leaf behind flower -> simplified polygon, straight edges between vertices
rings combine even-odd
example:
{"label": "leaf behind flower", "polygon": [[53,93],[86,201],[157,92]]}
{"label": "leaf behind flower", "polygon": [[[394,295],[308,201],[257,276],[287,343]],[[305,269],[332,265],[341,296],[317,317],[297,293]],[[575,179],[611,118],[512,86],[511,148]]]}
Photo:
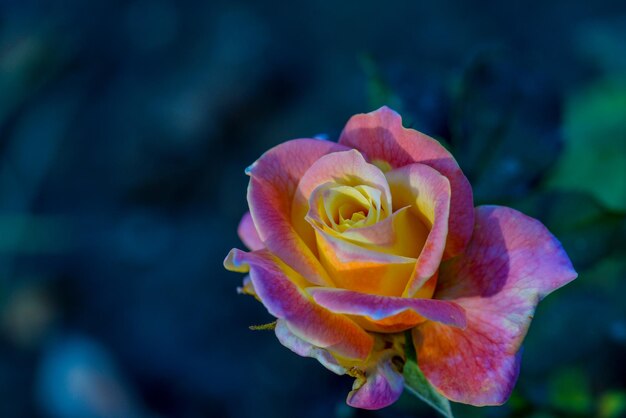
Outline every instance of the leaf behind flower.
{"label": "leaf behind flower", "polygon": [[443,416],[447,418],[454,418],[451,410],[450,403],[447,398],[437,392],[435,388],[430,384],[417,364],[416,354],[412,339],[411,333],[407,331],[405,348],[406,362],[403,370],[403,374],[405,381],[405,386],[409,393],[419,398],[436,410]]}

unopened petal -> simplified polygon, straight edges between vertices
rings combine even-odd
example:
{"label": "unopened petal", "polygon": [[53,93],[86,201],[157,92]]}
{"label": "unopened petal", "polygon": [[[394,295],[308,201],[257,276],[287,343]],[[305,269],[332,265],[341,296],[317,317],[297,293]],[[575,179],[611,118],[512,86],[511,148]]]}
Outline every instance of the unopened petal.
{"label": "unopened petal", "polygon": [[307,214],[311,205],[317,204],[319,202],[311,202],[310,197],[319,186],[329,183],[353,187],[363,185],[378,189],[381,194],[381,209],[387,212],[387,216],[391,214],[391,197],[385,176],[377,167],[366,162],[362,155],[356,150],[350,150],[331,153],[320,158],[306,171],[300,180],[294,198],[291,219],[294,226],[298,232],[309,245],[313,244],[315,240],[314,232],[305,220]]}

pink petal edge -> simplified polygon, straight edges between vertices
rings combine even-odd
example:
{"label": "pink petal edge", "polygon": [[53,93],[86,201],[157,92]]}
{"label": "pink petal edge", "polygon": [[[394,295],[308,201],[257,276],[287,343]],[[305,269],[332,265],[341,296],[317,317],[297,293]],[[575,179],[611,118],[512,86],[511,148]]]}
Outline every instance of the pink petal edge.
{"label": "pink petal edge", "polygon": [[455,301],[464,308],[467,316],[467,329],[463,330],[432,322],[425,323],[415,328],[414,337],[420,366],[429,381],[445,396],[454,401],[480,406],[503,404],[508,398],[518,377],[520,361],[520,347],[530,324],[537,303],[551,292],[575,279],[577,275],[559,242],[540,222],[510,208],[497,206],[477,207],[475,231],[465,253],[442,266],[436,298]]}
{"label": "pink petal edge", "polygon": [[[394,367],[390,358],[379,360],[371,370],[366,371],[366,382],[360,387],[352,390],[349,394],[347,400],[348,405],[357,408],[372,410],[380,409],[388,406],[396,402],[402,393],[404,388],[404,381],[403,377]],[[354,385],[357,386],[362,383],[357,380]]]}
{"label": "pink petal edge", "polygon": [[449,223],[449,237],[446,245],[445,254],[446,259],[452,258],[462,252],[471,238],[473,227],[473,198],[471,186],[452,155],[436,140],[415,130],[402,127],[402,117],[396,112],[385,106],[377,110],[366,114],[357,114],[350,118],[340,136],[339,143],[362,152],[371,161],[381,160],[390,164],[393,169],[415,163],[427,164],[448,178],[452,191],[452,196]]}
{"label": "pink petal edge", "polygon": [[303,357],[308,357],[317,359],[324,367],[336,374],[341,375],[345,374],[346,369],[338,363],[336,359],[326,350],[315,346],[300,338],[290,330],[286,321],[278,319],[276,324],[275,333],[280,343],[295,353]]}
{"label": "pink petal edge", "polygon": [[463,308],[453,302],[433,299],[418,299],[398,297],[391,297],[367,294],[340,289],[316,287],[307,289],[308,293],[312,295],[316,303],[335,313],[366,316],[374,320],[381,320],[398,314],[407,310],[411,310],[430,320],[461,328],[465,328],[467,324]]}
{"label": "pink petal edge", "polygon": [[250,212],[246,212],[243,216],[238,226],[237,233],[241,240],[247,248],[253,251],[263,249],[264,245],[257,231],[251,216]]}
{"label": "pink petal edge", "polygon": [[248,203],[252,217],[260,238],[268,249],[311,283],[329,286],[332,282],[310,249],[296,232],[291,224],[291,215],[292,203],[298,183],[306,171],[322,156],[333,152],[347,150],[344,146],[324,140],[308,139],[296,139],[279,144],[262,155],[247,171],[251,178],[248,188]]}
{"label": "pink petal edge", "polygon": [[249,276],[256,294],[270,313],[277,318],[286,320],[290,330],[300,338],[315,346],[327,349],[344,357],[352,359],[365,360],[368,356],[373,346],[373,337],[345,316],[333,313],[314,303],[299,287],[293,280],[304,283],[304,279],[266,250],[247,253],[237,249],[232,249],[224,263],[227,270],[243,272],[249,269]]}

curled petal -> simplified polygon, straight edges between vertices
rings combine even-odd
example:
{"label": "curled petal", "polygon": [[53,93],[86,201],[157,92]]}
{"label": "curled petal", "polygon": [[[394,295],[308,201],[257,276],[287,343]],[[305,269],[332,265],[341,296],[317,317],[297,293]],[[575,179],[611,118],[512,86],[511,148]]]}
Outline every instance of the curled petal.
{"label": "curled petal", "polygon": [[331,142],[313,139],[297,139],[280,144],[263,154],[247,171],[251,177],[248,189],[248,201],[252,217],[260,238],[268,249],[286,263],[305,277],[307,281],[317,284],[328,285],[331,281],[309,247],[302,240],[292,226],[290,217],[292,202],[298,182],[311,165],[322,156],[335,151],[346,150],[341,146]]}
{"label": "curled petal", "polygon": [[391,197],[386,178],[382,171],[374,165],[367,163],[359,151],[355,150],[349,150],[347,151],[335,152],[322,156],[309,168],[301,179],[297,187],[296,198],[306,202],[314,190],[319,186],[325,183],[332,182],[351,186],[364,185],[368,185],[379,189],[384,195],[384,199],[389,205],[391,201]]}
{"label": "curled petal", "polygon": [[448,234],[448,224],[451,194],[450,183],[445,177],[431,167],[421,164],[412,164],[388,172],[387,176],[394,198],[394,204],[401,206],[409,206],[414,213],[427,225],[430,231],[416,264],[413,274],[404,291],[404,296],[412,297],[437,271],[441,262],[445,247]]}
{"label": "curled petal", "polygon": [[403,390],[404,380],[402,376],[395,368],[392,363],[391,358],[386,358],[379,361],[370,369],[365,372],[365,376],[359,377],[355,382],[352,391],[348,394],[347,403],[353,407],[371,410],[381,409],[394,403],[400,396]]}
{"label": "curled petal", "polygon": [[249,249],[253,251],[262,249],[264,246],[262,241],[259,236],[251,216],[249,212],[246,212],[242,218],[239,224],[237,232],[241,240],[246,246]]}
{"label": "curled petal", "polygon": [[330,153],[321,157],[308,169],[299,182],[294,198],[291,220],[297,231],[310,246],[314,246],[315,238],[312,228],[304,220],[309,210],[310,198],[316,188],[325,184],[334,183],[349,186],[366,185],[378,190],[381,194],[381,206],[389,216],[391,212],[391,197],[387,181],[383,173],[375,166],[366,162],[362,155],[355,150]]}
{"label": "curled petal", "polygon": [[407,217],[406,208],[401,208],[389,217],[370,226],[358,228],[348,229],[341,234],[341,237],[359,245],[365,246],[372,249],[376,248],[383,249],[387,252],[399,255],[411,257],[417,257],[421,248],[419,245],[410,245],[411,248],[405,250],[404,246],[409,247],[409,245],[398,245],[399,235],[407,230],[398,228],[403,226],[406,227],[407,219],[398,219]]}
{"label": "curled petal", "polygon": [[511,393],[519,372],[520,346],[530,324],[537,303],[546,295],[574,279],[577,275],[560,244],[541,223],[510,208],[494,206],[484,206],[476,209],[476,223],[473,237],[464,254],[444,264],[440,271],[436,298],[455,301],[465,309],[468,329],[463,330],[432,322],[421,324],[413,332],[420,367],[430,382],[450,400],[477,405],[496,405],[504,403]]}
{"label": "curled petal", "polygon": [[367,358],[373,346],[373,338],[346,316],[335,314],[315,304],[301,288],[307,284],[305,279],[266,250],[262,250],[248,253],[233,248],[224,262],[226,268],[232,271],[244,271],[249,270],[252,283],[257,296],[272,315],[287,322],[289,329],[300,338],[315,346],[327,349],[345,358],[363,360]]}
{"label": "curled petal", "polygon": [[326,226],[312,207],[306,219],[314,228],[339,239],[347,241],[362,248],[375,251],[404,257],[417,258],[420,254],[428,236],[429,232],[427,228],[418,217],[413,214],[409,207],[399,209],[390,216],[370,226],[347,229],[342,232],[338,232]]}
{"label": "curled petal", "polygon": [[446,244],[445,255],[446,260],[461,253],[469,241],[472,233],[473,225],[473,200],[471,186],[451,154],[437,141],[415,130],[404,128],[399,114],[385,106],[371,113],[355,115],[349,120],[340,137],[339,143],[360,150],[371,162],[393,168],[401,167],[415,163],[420,163],[430,166],[449,179],[452,193],[449,223],[449,236]]}
{"label": "curled petal", "polygon": [[367,249],[349,242],[321,229],[316,228],[317,242],[321,261],[338,287],[373,294],[400,296],[405,288],[406,284],[414,269],[416,259],[394,255]]}
{"label": "curled petal", "polygon": [[419,299],[383,296],[367,294],[340,289],[316,287],[307,289],[309,293],[318,304],[335,313],[366,316],[374,320],[386,319],[408,310],[412,311],[427,319],[456,327],[465,328],[466,324],[465,312],[460,306],[453,302],[433,299]]}
{"label": "curled petal", "polygon": [[321,364],[329,370],[339,375],[345,374],[346,369],[338,363],[336,359],[326,350],[312,345],[299,337],[292,332],[285,321],[279,319],[276,324],[275,333],[282,345],[288,348],[295,353],[303,357],[309,357],[317,359]]}

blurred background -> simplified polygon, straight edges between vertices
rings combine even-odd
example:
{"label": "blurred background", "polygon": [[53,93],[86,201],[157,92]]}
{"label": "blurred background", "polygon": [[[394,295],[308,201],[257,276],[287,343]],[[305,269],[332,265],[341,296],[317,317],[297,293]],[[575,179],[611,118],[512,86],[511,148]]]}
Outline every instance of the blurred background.
{"label": "blurred background", "polygon": [[246,209],[244,169],[269,147],[292,138],[325,134],[335,141],[348,117],[387,104],[401,112],[406,124],[438,138],[451,149],[473,185],[476,203],[507,204],[543,221],[562,242],[580,274],[579,279],[546,299],[539,307],[526,342],[520,379],[511,400],[503,407],[475,408],[453,405],[458,417],[613,418],[626,417],[626,4],[623,0],[520,2],[446,0],[435,2],[315,1],[296,4],[280,1],[183,1],[165,0],[40,2],[0,0],[0,417],[104,418],[183,417],[261,417],[284,418],[434,417],[434,411],[408,396],[389,409],[373,412],[352,410],[343,403],[353,379],[333,375],[311,359],[302,359],[281,346],[271,332],[249,331],[248,326],[273,320],[259,303],[234,291],[243,277],[223,270],[222,261],[230,248],[239,246],[235,225]]}

